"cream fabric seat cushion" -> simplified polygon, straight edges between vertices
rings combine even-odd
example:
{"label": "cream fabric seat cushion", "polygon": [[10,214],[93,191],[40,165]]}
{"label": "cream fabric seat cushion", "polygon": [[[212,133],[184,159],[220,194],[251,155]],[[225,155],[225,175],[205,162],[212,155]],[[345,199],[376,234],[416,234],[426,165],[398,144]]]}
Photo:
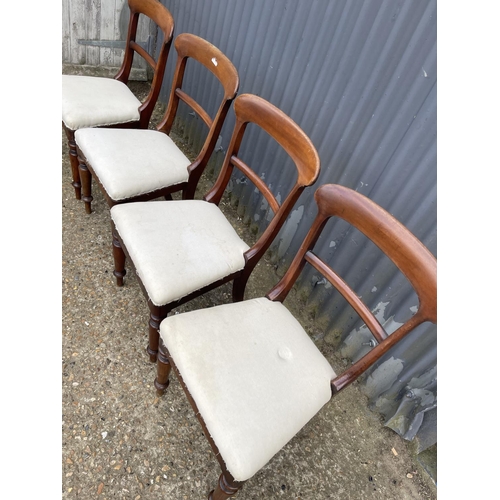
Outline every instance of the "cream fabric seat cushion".
{"label": "cream fabric seat cushion", "polygon": [[229,471],[237,481],[248,480],[269,461],[331,398],[330,382],[335,376],[335,372],[298,322],[283,304],[261,298],[238,302],[167,317],[160,325],[160,335],[183,379]]}
{"label": "cream fabric seat cushion", "polygon": [[75,131],[75,139],[77,144],[108,194],[112,199],[117,201],[154,191],[161,188],[175,185],[188,180],[188,174],[187,167],[192,163],[165,133],[153,130],[127,129],[87,128]]}
{"label": "cream fabric seat cushion", "polygon": [[137,99],[129,88],[124,83],[110,78],[70,75],[62,75],[62,120],[68,129],[75,130],[80,128],[119,124],[139,120],[140,116],[139,109],[142,103]]}
{"label": "cream fabric seat cushion", "polygon": [[212,203],[200,200],[172,200],[128,203],[113,206],[110,213],[118,233],[122,239],[139,276],[150,298],[155,305],[165,305],[233,273],[244,268],[244,252],[249,249],[248,245],[241,239],[218,207]]}

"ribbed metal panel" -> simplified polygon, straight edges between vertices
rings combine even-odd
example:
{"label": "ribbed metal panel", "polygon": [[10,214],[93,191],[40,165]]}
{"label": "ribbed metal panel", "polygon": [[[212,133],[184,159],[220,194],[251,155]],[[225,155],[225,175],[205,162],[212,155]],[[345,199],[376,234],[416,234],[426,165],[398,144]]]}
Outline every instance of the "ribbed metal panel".
{"label": "ribbed metal panel", "polygon": [[[324,183],[338,183],[357,190],[381,205],[403,223],[436,255],[436,1],[370,0],[363,1],[335,0],[162,0],[172,13],[176,22],[176,33],[192,32],[208,40],[230,57],[240,73],[240,93],[253,93],[266,98],[293,118],[311,138],[321,157],[322,171],[316,187]],[[373,405],[386,416],[388,425],[410,440],[418,434],[423,447],[435,442],[436,370],[436,329],[431,325],[422,327],[389,353],[365,380],[364,388]],[[328,229],[316,247],[317,253],[328,261],[372,308],[390,332],[414,312],[418,300],[406,280],[386,258],[358,232],[351,229],[342,221],[330,221]],[[318,325],[325,325],[324,342],[336,337],[345,356],[356,359],[366,351],[370,337],[343,300],[307,268],[299,281],[309,299],[307,304],[316,314]],[[266,135],[250,129],[241,154],[250,165],[259,165],[259,173],[280,197],[294,181],[284,174],[284,156]],[[281,269],[285,268],[304,237],[316,212],[313,196],[314,188],[304,193],[272,248],[275,262]],[[245,221],[256,224],[261,231],[266,221],[267,208],[246,179],[236,176],[232,181],[232,194]],[[200,72],[189,92],[206,102],[216,87]],[[196,119],[186,114],[181,119],[192,142],[200,141],[201,128],[196,125]],[[222,146],[227,147],[234,119],[231,112],[222,131]],[[167,90],[173,71],[173,57],[168,65],[163,100],[167,99]],[[213,164],[220,164],[223,154],[215,153]]]}

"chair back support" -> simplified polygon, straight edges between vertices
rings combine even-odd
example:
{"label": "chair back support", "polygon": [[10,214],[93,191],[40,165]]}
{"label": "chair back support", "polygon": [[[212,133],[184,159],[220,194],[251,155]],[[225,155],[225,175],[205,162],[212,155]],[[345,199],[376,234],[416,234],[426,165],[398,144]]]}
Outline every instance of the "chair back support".
{"label": "chair back support", "polygon": [[[231,177],[234,167],[241,171],[255,186],[266,199],[274,213],[272,220],[254,245],[245,253],[246,269],[251,270],[265,252],[277,234],[303,190],[315,182],[320,172],[320,161],[317,151],[309,138],[294,121],[283,112],[267,101],[255,95],[247,94],[242,94],[235,99],[234,110],[236,117],[235,125],[229,146],[219,175],[214,185],[204,198],[207,201],[219,204]],[[268,133],[285,151],[291,158],[295,164],[298,176],[294,185],[281,204],[277,200],[273,193],[258,175],[245,163],[238,156],[239,149],[248,123],[254,123]]]}
{"label": "chair back support", "polygon": [[[356,379],[393,346],[417,326],[427,321],[437,323],[437,261],[427,248],[405,227],[391,215],[375,203],[359,193],[342,186],[330,184],[319,187],[314,196],[318,206],[318,213],[307,235],[290,267],[278,284],[266,295],[269,299],[283,302],[307,262],[325,277],[343,296],[363,320],[377,341],[377,345],[364,356],[332,381],[332,390],[335,394]],[[419,302],[419,311],[389,336],[374,315],[349,286],[336,272],[312,251],[328,219],[333,216],[339,217],[358,229],[382,250],[406,277],[416,292]]]}
{"label": "chair back support", "polygon": [[[128,4],[130,9],[130,17],[124,57],[121,67],[115,78],[123,83],[127,83],[129,78],[134,56],[136,53],[140,55],[152,69],[154,73],[149,94],[148,95],[139,109],[140,115],[140,128],[147,128],[148,123],[158,98],[163,80],[166,65],[174,31],[174,20],[168,9],[157,0],[128,0]],[[137,28],[140,15],[143,15],[151,19],[159,28],[162,32],[163,36],[156,60],[140,45],[136,41]]]}
{"label": "chair back support", "polygon": [[[173,125],[180,101],[188,105],[202,120],[209,130],[203,146],[196,159],[188,168],[191,181],[196,177],[194,184],[196,184],[204,169],[214,149],[226,116],[232,102],[236,96],[239,85],[239,76],[237,71],[230,59],[211,43],[193,34],[184,33],[175,38],[174,46],[177,52],[177,60],[168,105],[163,119],[157,129],[169,134]],[[224,94],[217,112],[213,120],[201,105],[185,92],[182,87],[186,65],[189,58],[196,60],[211,72],[220,82],[224,90]]]}

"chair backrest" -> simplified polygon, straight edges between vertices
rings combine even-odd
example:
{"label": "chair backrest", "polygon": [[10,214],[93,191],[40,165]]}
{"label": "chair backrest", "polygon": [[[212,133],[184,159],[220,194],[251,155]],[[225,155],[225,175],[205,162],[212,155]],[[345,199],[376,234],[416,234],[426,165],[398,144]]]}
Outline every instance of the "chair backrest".
{"label": "chair backrest", "polygon": [[[343,186],[328,184],[320,187],[314,195],[318,206],[318,213],[306,237],[288,270],[280,281],[266,296],[271,300],[283,302],[307,262],[326,278],[343,296],[363,320],[377,341],[377,345],[349,368],[332,381],[332,392],[336,393],[355,380],[393,346],[417,326],[427,321],[437,323],[437,261],[428,249],[403,225],[381,207],[361,194]],[[358,229],[382,250],[406,277],[416,292],[419,302],[418,311],[389,336],[375,316],[341,277],[312,251],[328,219],[336,215]]]}
{"label": "chair backrest", "polygon": [[[179,101],[183,102],[191,108],[208,128],[208,132],[203,145],[195,160],[188,169],[190,177],[191,190],[195,189],[197,183],[207,164],[214,149],[229,108],[237,93],[239,85],[239,75],[232,62],[216,47],[209,42],[193,34],[183,33],[175,38],[174,45],[177,52],[177,60],[173,80],[166,112],[162,120],[158,125],[157,129],[169,134],[173,125],[179,106]],[[200,104],[183,90],[184,76],[187,62],[190,58],[197,61],[211,72],[219,81],[223,89],[223,96],[217,111],[213,119]]]}
{"label": "chair backrest", "polygon": [[[315,182],[320,172],[320,161],[317,151],[309,138],[295,122],[283,112],[264,99],[252,94],[242,94],[235,99],[234,106],[236,121],[228,149],[218,177],[214,185],[204,198],[208,202],[219,204],[235,167],[241,171],[255,186],[265,198],[274,214],[267,227],[257,241],[245,254],[246,270],[250,271],[262,256],[276,236],[303,190]],[[272,192],[262,179],[245,163],[238,156],[239,151],[246,128],[249,123],[254,123],[270,135],[288,154],[295,164],[298,176],[296,182],[280,204]]]}
{"label": "chair backrest", "polygon": [[[130,11],[130,17],[124,57],[121,68],[114,78],[124,83],[128,82],[135,53],[142,57],[153,70],[153,76],[149,93],[139,109],[140,115],[140,128],[147,128],[149,121],[158,98],[163,80],[170,47],[172,42],[174,30],[174,20],[168,9],[157,0],[128,0]],[[136,41],[137,30],[140,14],[148,17],[159,27],[163,35],[156,59]]]}

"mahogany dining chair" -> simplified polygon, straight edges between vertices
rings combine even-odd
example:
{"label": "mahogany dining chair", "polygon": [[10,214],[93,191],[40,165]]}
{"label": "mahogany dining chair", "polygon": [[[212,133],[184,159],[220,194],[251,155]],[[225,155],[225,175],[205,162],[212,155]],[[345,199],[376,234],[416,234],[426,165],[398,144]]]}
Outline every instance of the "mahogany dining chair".
{"label": "mahogany dining chair", "polygon": [[[79,169],[82,186],[82,196],[87,213],[91,213],[91,191],[92,177],[96,180],[110,207],[120,203],[149,200],[161,197],[170,199],[173,192],[182,191],[182,197],[186,199],[194,197],[197,184],[212,154],[228,111],[236,95],[239,84],[238,72],[230,60],[216,47],[204,39],[192,34],[184,33],[177,36],[173,44],[178,55],[166,113],[156,130],[97,128],[88,128],[77,130],[75,136],[79,160]],[[169,136],[181,101],[185,103],[202,121],[208,131],[202,146],[194,161],[190,161]],[[220,86],[214,89],[210,102],[217,111],[213,120],[203,107],[184,90],[185,70],[189,59],[212,72]],[[191,71],[190,75],[199,75]]]}
{"label": "mahogany dining chair", "polygon": [[[223,500],[233,495],[280,451],[336,394],[354,381],[409,333],[424,322],[437,323],[437,298],[436,259],[412,233],[381,207],[359,193],[345,187],[330,184],[321,186],[315,193],[318,213],[305,239],[285,275],[264,297],[173,315],[163,320],[160,326],[161,337],[155,386],[159,394],[163,394],[169,384],[169,375],[172,367],[181,384],[222,469],[218,484],[209,494],[209,500]],[[419,302],[418,311],[389,336],[376,317],[342,278],[323,260],[314,253],[314,247],[330,216],[341,218],[362,232],[384,252],[406,277],[416,292]],[[374,348],[338,375],[307,333],[283,303],[306,263],[327,279],[354,309],[376,339]]]}
{"label": "mahogany dining chair", "polygon": [[[233,300],[238,301],[243,299],[247,281],[253,269],[264,254],[285,222],[300,194],[317,179],[320,169],[320,161],[316,149],[308,137],[292,119],[268,101],[255,95],[243,94],[234,100],[235,125],[225,158],[215,183],[203,199],[136,202],[114,205],[110,210],[113,230],[113,250],[117,285],[122,286],[125,273],[125,263],[127,256],[135,271],[140,285],[146,297],[150,311],[148,353],[152,362],[156,361],[159,337],[158,329],[161,321],[175,308],[229,281],[233,281]],[[229,182],[235,167],[252,183],[271,208],[266,228],[251,247],[242,239],[218,206]],[[291,161],[283,167],[289,167],[290,190],[279,193],[281,203],[259,175],[237,155],[249,124],[269,135],[288,155]]]}

